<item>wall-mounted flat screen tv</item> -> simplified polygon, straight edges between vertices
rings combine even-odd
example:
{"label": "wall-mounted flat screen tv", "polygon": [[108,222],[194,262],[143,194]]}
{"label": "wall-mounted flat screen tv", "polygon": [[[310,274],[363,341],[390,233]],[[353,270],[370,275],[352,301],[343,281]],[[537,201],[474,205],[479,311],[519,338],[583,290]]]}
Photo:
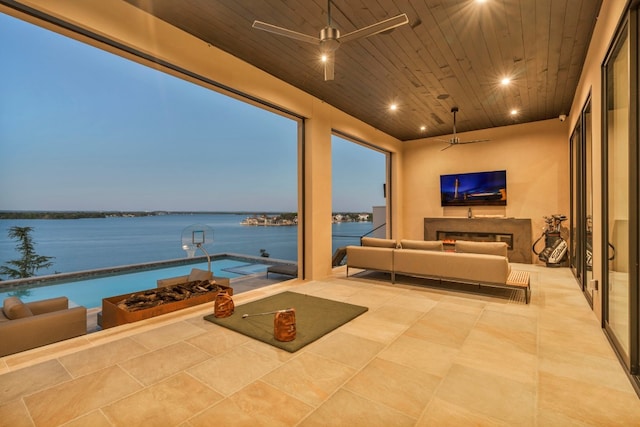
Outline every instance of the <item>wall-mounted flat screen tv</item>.
{"label": "wall-mounted flat screen tv", "polygon": [[506,170],[494,171],[440,175],[441,206],[503,206],[507,204],[507,193]]}

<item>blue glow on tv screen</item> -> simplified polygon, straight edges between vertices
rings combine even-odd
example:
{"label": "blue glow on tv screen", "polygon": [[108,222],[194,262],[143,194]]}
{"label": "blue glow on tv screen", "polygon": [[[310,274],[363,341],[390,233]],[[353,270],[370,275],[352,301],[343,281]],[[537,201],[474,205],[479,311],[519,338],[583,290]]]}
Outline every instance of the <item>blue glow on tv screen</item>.
{"label": "blue glow on tv screen", "polygon": [[480,206],[484,205],[493,206],[505,206],[507,203],[507,193],[506,170],[498,171],[466,173],[444,175],[440,175],[441,206]]}

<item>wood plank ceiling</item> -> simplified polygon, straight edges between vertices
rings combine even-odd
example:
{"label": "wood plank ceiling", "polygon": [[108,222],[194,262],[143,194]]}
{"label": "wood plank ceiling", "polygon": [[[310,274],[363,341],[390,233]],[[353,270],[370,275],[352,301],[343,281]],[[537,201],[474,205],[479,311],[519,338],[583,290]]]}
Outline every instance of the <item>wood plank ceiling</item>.
{"label": "wood plank ceiling", "polygon": [[[331,10],[332,24],[344,34],[402,13],[407,13],[409,23],[385,33],[341,44],[335,55],[335,80],[324,81],[317,46],[251,28],[253,21],[259,20],[316,37],[327,24],[327,0],[125,0],[153,15],[327,102],[400,140],[452,134],[452,107],[459,106],[456,129],[460,132],[555,118],[569,111],[602,0],[486,0],[483,4],[473,0],[333,0]],[[501,86],[500,81],[506,75],[513,79],[509,86]],[[395,113],[389,110],[390,103],[398,103]],[[518,115],[510,116],[511,109],[518,109]]]}

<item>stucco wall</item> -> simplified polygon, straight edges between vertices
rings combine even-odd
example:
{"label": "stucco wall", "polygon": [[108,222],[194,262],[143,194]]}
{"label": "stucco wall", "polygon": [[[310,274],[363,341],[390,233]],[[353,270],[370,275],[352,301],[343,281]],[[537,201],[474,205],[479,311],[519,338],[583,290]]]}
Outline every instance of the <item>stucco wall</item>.
{"label": "stucco wall", "polygon": [[568,215],[570,203],[569,196],[569,149],[567,124],[555,119],[545,121],[509,126],[459,134],[460,140],[481,139],[491,139],[485,142],[455,146],[441,152],[447,144],[435,139],[424,139],[403,143],[403,160],[401,165],[403,185],[402,189],[403,237],[411,239],[423,239],[423,217],[467,217],[467,207],[440,207],[440,174],[501,170],[507,170],[507,207],[476,207],[472,209],[474,215],[497,215],[519,218],[530,218],[532,222],[532,236],[534,240],[539,236],[544,224],[543,216],[559,213]]}

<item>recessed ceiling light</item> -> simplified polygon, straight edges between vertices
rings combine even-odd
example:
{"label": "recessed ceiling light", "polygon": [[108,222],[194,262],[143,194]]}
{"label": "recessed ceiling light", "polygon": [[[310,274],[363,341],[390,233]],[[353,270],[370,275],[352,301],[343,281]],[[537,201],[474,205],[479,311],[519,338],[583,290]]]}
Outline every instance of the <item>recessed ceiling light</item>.
{"label": "recessed ceiling light", "polygon": [[426,132],[426,126],[421,126],[420,129],[420,131],[424,132],[425,130]]}
{"label": "recessed ceiling light", "polygon": [[326,62],[328,58],[326,57],[328,56],[323,54],[321,57],[321,61],[324,62]]}
{"label": "recessed ceiling light", "polygon": [[477,3],[481,3],[481,4],[486,2],[486,0],[476,0]]}
{"label": "recessed ceiling light", "polygon": [[397,109],[397,104],[394,103],[390,105],[389,109],[392,111],[398,110]]}
{"label": "recessed ceiling light", "polygon": [[511,115],[514,116],[518,114],[518,110],[516,109],[512,109],[510,112]]}
{"label": "recessed ceiling light", "polygon": [[506,86],[510,84],[511,83],[511,79],[509,77],[505,77],[501,79],[501,84],[504,86]]}

